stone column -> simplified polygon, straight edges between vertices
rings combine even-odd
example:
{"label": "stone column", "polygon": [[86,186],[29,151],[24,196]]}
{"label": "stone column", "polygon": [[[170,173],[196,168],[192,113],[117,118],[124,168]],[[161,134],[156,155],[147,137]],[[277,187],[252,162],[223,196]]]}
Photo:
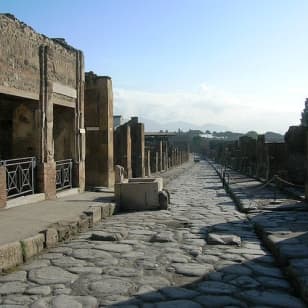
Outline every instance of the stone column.
{"label": "stone column", "polygon": [[4,166],[0,166],[0,208],[4,208],[6,205],[7,199],[6,182],[6,168]]}

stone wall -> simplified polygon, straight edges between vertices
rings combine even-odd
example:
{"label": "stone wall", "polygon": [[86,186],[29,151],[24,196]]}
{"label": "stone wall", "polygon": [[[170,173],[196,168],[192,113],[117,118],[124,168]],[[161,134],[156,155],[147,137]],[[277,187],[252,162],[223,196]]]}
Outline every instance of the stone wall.
{"label": "stone wall", "polygon": [[[0,111],[0,158],[8,159],[19,156],[36,156],[38,165],[37,172],[37,183],[38,191],[45,192],[47,197],[55,196],[55,159],[73,158],[76,171],[73,175],[73,181],[80,188],[84,187],[85,132],[84,127],[84,65],[82,52],[70,46],[62,39],[52,39],[35,32],[32,28],[21,22],[11,15],[5,14],[0,14]],[[57,112],[57,104],[66,110],[63,112]]]}
{"label": "stone wall", "polygon": [[0,14],[0,44],[1,48],[0,61],[0,92],[10,94],[18,93],[18,96],[29,96],[29,98],[39,99],[40,87],[40,74],[41,70],[40,63],[40,55],[39,50],[41,45],[48,46],[48,59],[47,64],[48,80],[52,82],[57,82],[68,86],[72,88],[76,88],[76,50],[67,46],[63,47],[61,43],[53,41],[45,36],[37,33],[30,27],[10,15]]}

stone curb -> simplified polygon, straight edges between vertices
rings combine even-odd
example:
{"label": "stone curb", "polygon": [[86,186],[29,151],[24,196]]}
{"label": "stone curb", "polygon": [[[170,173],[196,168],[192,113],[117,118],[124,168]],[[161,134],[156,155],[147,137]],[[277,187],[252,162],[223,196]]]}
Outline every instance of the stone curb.
{"label": "stone curb", "polygon": [[112,203],[106,203],[99,205],[95,204],[91,205],[81,214],[75,220],[69,221],[59,221],[50,225],[45,229],[33,236],[23,239],[23,240],[5,244],[0,246],[0,272],[5,272],[13,269],[17,266],[22,264],[47,249],[57,246],[60,242],[71,239],[71,238],[79,233],[87,230],[100,222],[100,221],[109,217],[116,213],[116,206]]}
{"label": "stone curb", "polygon": [[[282,267],[282,269],[289,281],[302,299],[308,304],[308,277],[304,271],[293,265],[291,258],[286,255],[280,248],[279,244],[271,238],[271,233],[267,231],[265,227],[261,224],[252,220],[254,219],[248,216],[247,217],[252,223],[254,227],[255,231],[261,239],[263,243],[267,248],[273,255],[278,264]],[[254,209],[248,206],[242,201],[240,197],[232,188],[228,183],[224,183],[223,187],[230,196],[238,208],[240,212],[248,214]],[[216,168],[212,164],[212,166],[223,183],[223,179]],[[308,255],[307,253],[307,259],[302,259],[306,263],[303,269],[308,267]]]}

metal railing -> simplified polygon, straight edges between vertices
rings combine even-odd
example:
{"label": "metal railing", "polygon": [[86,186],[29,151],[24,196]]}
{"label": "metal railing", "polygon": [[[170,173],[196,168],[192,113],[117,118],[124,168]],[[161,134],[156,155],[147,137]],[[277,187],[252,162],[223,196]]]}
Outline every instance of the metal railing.
{"label": "metal railing", "polygon": [[0,164],[6,168],[6,175],[7,197],[8,199],[11,198],[31,193],[34,194],[35,178],[34,174],[34,170],[36,166],[36,157],[27,157],[25,158],[19,158],[7,160],[1,160]]}
{"label": "metal railing", "polygon": [[68,159],[64,160],[56,161],[56,191],[60,190],[73,187],[72,186],[72,169],[73,163],[72,159]]}

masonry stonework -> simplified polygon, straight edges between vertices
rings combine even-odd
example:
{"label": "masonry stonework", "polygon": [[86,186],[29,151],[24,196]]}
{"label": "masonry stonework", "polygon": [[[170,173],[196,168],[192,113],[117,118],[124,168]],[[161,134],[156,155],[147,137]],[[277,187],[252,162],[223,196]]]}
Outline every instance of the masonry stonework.
{"label": "masonry stonework", "polygon": [[97,76],[92,72],[86,73],[85,96],[85,115],[86,137],[87,141],[86,146],[86,186],[104,186],[111,187],[114,183],[114,170],[113,127],[113,102],[112,81],[110,77],[102,76]]}
{"label": "masonry stonework", "polygon": [[37,162],[36,175],[36,186],[38,192],[44,192],[47,198],[54,198],[56,190],[56,167],[56,160],[72,159],[75,165],[78,165],[78,172],[72,173],[73,181],[79,185],[80,190],[83,190],[85,147],[84,120],[84,63],[82,53],[69,45],[62,39],[51,39],[34,31],[34,30],[11,15],[7,14],[0,14],[0,43],[1,47],[0,62],[0,150],[0,160],[34,156]]}

